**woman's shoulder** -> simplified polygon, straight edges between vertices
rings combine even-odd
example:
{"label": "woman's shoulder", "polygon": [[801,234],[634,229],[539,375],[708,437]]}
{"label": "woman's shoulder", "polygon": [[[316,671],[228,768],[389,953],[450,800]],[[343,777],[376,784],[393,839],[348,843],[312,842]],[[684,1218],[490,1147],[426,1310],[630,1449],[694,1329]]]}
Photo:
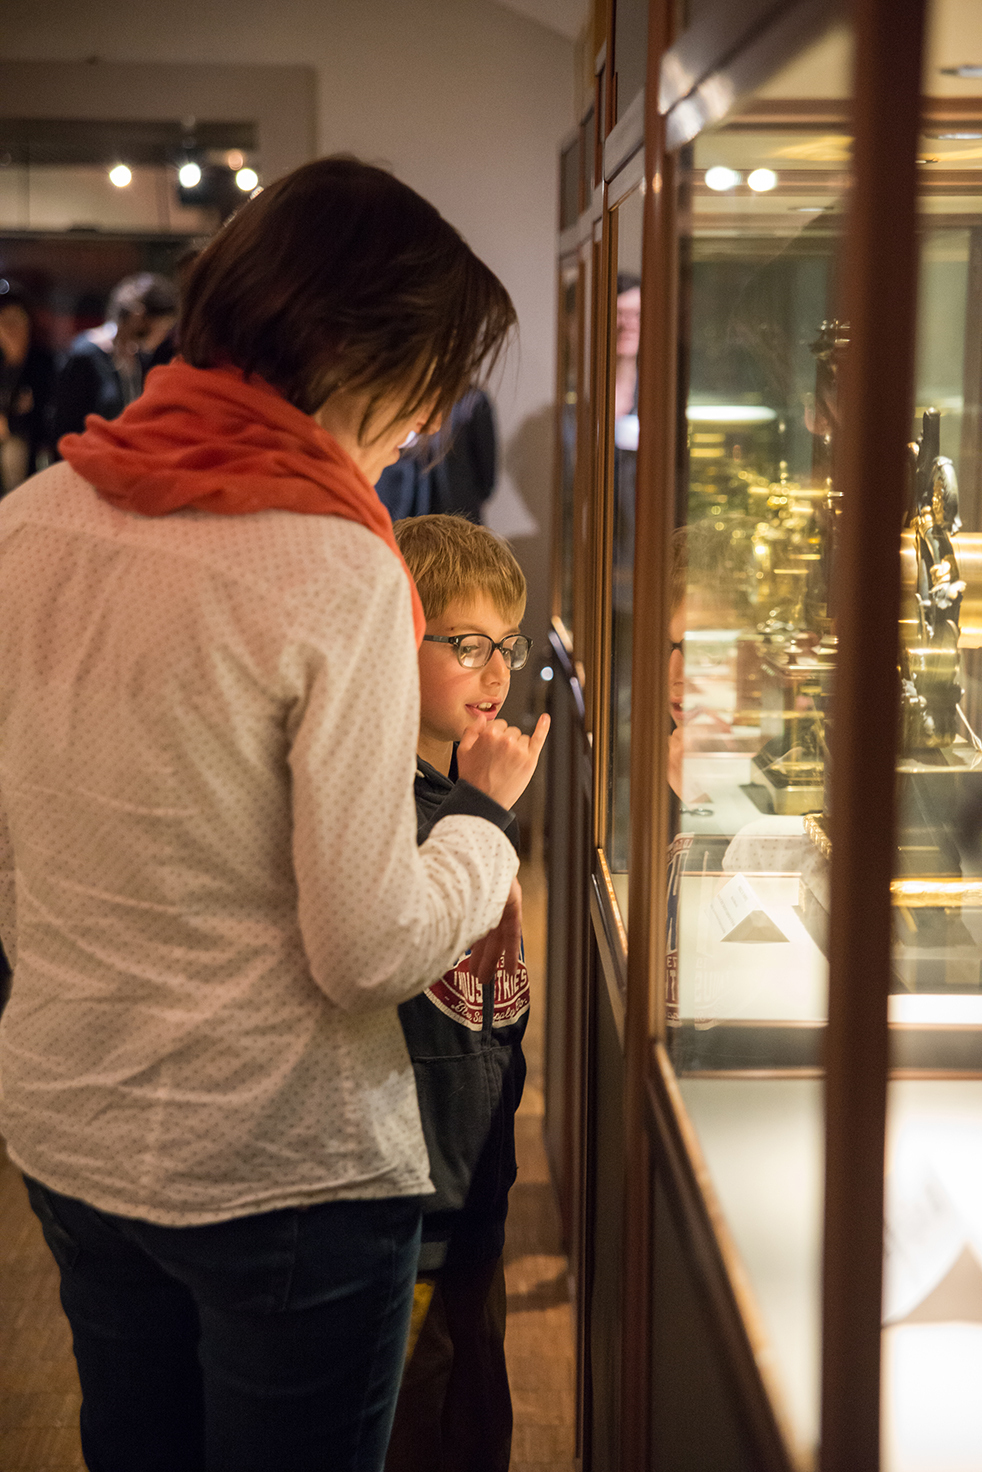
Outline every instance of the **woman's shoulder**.
{"label": "woman's shoulder", "polygon": [[361,622],[410,619],[409,584],[398,558],[383,539],[360,524],[338,517],[269,510],[243,515],[222,515],[187,508],[165,516],[149,517],[115,507],[64,460],[32,477],[0,503],[0,539],[25,526],[45,527],[69,538],[81,538],[92,551],[101,543],[107,555],[138,557],[149,579],[162,578],[170,585],[176,576],[184,589],[197,584],[212,602],[227,596],[237,603],[239,590],[248,603],[258,603],[270,614],[278,607],[280,619],[315,644],[332,643],[341,624],[350,631]]}
{"label": "woman's shoulder", "polygon": [[337,515],[317,515],[270,509],[250,517],[214,518],[242,523],[233,539],[254,545],[272,579],[280,588],[301,594],[319,589],[329,597],[406,586],[408,594],[408,581],[395,553],[380,536],[361,524]]}
{"label": "woman's shoulder", "polygon": [[5,523],[29,521],[48,522],[60,519],[64,513],[78,512],[81,503],[94,499],[95,491],[64,461],[58,461],[31,476],[3,498],[0,505]]}

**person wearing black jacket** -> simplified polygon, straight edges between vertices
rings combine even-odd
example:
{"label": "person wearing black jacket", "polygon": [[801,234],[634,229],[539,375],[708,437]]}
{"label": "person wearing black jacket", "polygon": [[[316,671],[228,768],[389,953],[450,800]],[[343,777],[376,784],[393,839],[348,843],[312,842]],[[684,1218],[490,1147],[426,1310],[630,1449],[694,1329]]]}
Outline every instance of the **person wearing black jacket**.
{"label": "person wearing black jacket", "polygon": [[[521,1044],[528,1020],[529,990],[527,970],[522,958],[516,976],[503,976],[501,967],[493,985],[478,988],[464,959],[423,993],[400,1006],[400,1020],[414,1067],[435,1196],[425,1202],[420,1272],[429,1272],[450,1264],[497,1260],[503,1249],[508,1192],[515,1179],[514,1116],[521,1099],[526,1070]],[[418,757],[415,784],[419,843],[424,841],[456,785],[456,759],[447,777]],[[514,817],[505,831],[517,850],[520,835]],[[452,1113],[444,1104],[454,1100]]]}
{"label": "person wearing black jacket", "polygon": [[144,385],[145,365],[171,329],[177,316],[177,290],[167,278],[145,271],[117,282],[108,299],[106,322],[78,335],[72,342],[57,374],[52,413],[52,434],[56,443],[65,434],[83,432],[87,416],[93,412],[108,420],[118,418],[127,404],[139,396]]}
{"label": "person wearing black jacket", "polygon": [[12,490],[44,465],[51,448],[49,412],[54,380],[54,361],[52,353],[38,338],[28,299],[23,291],[0,277],[0,496]]}
{"label": "person wearing black jacket", "polygon": [[[481,986],[471,972],[468,952],[452,969],[398,1009],[413,1068],[435,1195],[423,1198],[423,1225],[413,1324],[423,1319],[404,1373],[385,1472],[506,1472],[510,1458],[512,1410],[504,1352],[505,1292],[502,1256],[509,1190],[516,1177],[514,1121],[527,1072],[521,1043],[528,1020],[529,987],[524,958],[508,968],[502,959],[493,982]],[[530,778],[549,723],[545,716],[529,738],[497,718],[512,672],[526,663],[531,642],[517,629],[525,604],[525,578],[508,548],[485,529],[457,516],[431,515],[396,523],[396,539],[417,585],[428,621],[420,656],[421,721],[415,782],[419,842],[458,805],[469,774],[485,793],[509,809]],[[488,780],[486,747],[526,743],[530,762],[524,780],[505,789]],[[518,846],[517,822],[504,830]]]}
{"label": "person wearing black jacket", "polygon": [[494,411],[490,400],[483,390],[472,386],[455,405],[439,433],[430,440],[406,448],[397,463],[384,468],[375,489],[394,521],[408,517],[442,513],[463,516],[477,524],[483,523],[483,509],[495,487],[498,463],[498,443]]}

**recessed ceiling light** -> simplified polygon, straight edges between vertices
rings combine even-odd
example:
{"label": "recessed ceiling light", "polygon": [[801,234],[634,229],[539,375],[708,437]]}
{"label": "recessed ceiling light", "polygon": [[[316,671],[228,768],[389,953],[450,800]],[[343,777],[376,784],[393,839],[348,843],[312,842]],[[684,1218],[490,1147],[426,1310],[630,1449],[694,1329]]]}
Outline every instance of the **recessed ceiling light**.
{"label": "recessed ceiling light", "polygon": [[977,141],[982,140],[982,131],[960,131],[958,132],[943,132],[926,134],[925,136],[935,140],[954,141]]}
{"label": "recessed ceiling light", "polygon": [[972,63],[940,68],[941,74],[956,77],[970,79],[982,78],[982,63]]}
{"label": "recessed ceiling light", "polygon": [[118,163],[109,172],[109,178],[113,185],[118,188],[125,188],[132,182],[132,172],[129,167],[122,163]]}

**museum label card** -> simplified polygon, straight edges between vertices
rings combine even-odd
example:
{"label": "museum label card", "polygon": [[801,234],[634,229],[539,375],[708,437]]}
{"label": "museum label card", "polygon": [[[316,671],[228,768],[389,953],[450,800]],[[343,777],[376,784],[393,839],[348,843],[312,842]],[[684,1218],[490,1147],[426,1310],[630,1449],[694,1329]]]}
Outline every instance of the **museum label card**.
{"label": "museum label card", "polygon": [[887,1180],[885,1209],[883,1322],[887,1324],[903,1320],[942,1283],[958,1261],[967,1245],[966,1226],[943,1184],[928,1163],[900,1175],[895,1172]]}
{"label": "museum label card", "polygon": [[717,932],[717,939],[726,942],[753,944],[787,942],[788,938],[762,905],[752,886],[743,874],[737,874],[723,886],[713,901],[710,910],[711,921]]}

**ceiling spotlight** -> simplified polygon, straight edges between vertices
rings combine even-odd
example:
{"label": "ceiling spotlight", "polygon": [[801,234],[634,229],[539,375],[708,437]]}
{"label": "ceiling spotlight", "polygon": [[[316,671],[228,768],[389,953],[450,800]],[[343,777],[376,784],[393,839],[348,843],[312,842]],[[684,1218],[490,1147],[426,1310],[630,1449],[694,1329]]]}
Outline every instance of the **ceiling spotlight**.
{"label": "ceiling spotlight", "polygon": [[982,140],[982,132],[976,131],[953,131],[951,132],[939,132],[926,135],[932,139],[950,141],[977,141]]}
{"label": "ceiling spotlight", "polygon": [[132,172],[128,166],[120,162],[109,171],[109,179],[114,186],[121,189],[127,187],[132,181]]}
{"label": "ceiling spotlight", "polygon": [[238,149],[231,149],[226,153],[225,160],[227,167],[233,171],[239,171],[245,164],[245,155]]}
{"label": "ceiling spotlight", "polygon": [[973,63],[939,68],[940,72],[945,75],[968,79],[975,79],[982,78],[982,63]]}
{"label": "ceiling spotlight", "polygon": [[202,173],[200,166],[195,161],[187,161],[178,169],[178,177],[181,187],[187,189],[194,189],[201,183]]}
{"label": "ceiling spotlight", "polygon": [[749,174],[747,181],[749,188],[755,192],[767,192],[773,190],[778,185],[778,176],[776,172],[767,168],[757,168]]}
{"label": "ceiling spotlight", "polygon": [[235,182],[239,189],[245,193],[249,193],[255,189],[259,181],[256,171],[248,167],[243,167],[238,170],[235,175]]}
{"label": "ceiling spotlight", "polygon": [[710,168],[705,172],[704,181],[707,187],[716,192],[723,192],[733,189],[742,182],[742,175],[737,171],[725,166],[719,165]]}

